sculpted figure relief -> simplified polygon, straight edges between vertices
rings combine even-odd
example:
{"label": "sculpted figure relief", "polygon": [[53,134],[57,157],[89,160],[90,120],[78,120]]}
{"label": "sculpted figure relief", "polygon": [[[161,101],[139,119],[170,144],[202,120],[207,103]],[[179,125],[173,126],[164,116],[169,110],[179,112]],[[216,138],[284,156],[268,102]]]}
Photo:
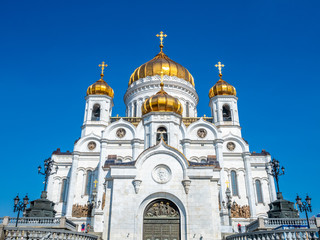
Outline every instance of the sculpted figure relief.
{"label": "sculpted figure relief", "polygon": [[179,214],[175,209],[171,207],[169,202],[168,201],[165,205],[164,201],[159,203],[155,203],[148,209],[146,213],[146,217],[178,217],[179,215]]}
{"label": "sculpted figure relief", "polygon": [[206,137],[207,133],[208,132],[204,129],[202,128],[197,131],[197,135],[201,138],[202,138]]}
{"label": "sculpted figure relief", "polygon": [[233,202],[233,204],[231,208],[231,217],[234,218],[250,218],[250,207],[248,205],[242,206],[242,207],[235,202]]}
{"label": "sculpted figure relief", "polygon": [[72,208],[72,217],[76,217],[78,218],[83,217],[87,217],[91,216],[91,212],[89,210],[88,206],[86,205],[83,206],[78,204],[74,204]]}

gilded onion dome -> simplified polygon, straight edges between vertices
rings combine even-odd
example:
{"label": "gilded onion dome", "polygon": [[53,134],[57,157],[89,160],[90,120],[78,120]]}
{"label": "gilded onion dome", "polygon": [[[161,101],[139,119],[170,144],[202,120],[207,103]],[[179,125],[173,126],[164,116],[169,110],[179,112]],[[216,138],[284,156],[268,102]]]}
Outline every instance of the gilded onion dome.
{"label": "gilded onion dome", "polygon": [[112,88],[103,80],[104,73],[104,67],[108,66],[102,62],[103,63],[98,66],[102,68],[101,77],[98,81],[88,87],[87,91],[87,95],[107,95],[112,98],[114,97],[114,92]]}
{"label": "gilded onion dome", "polygon": [[170,95],[162,89],[164,85],[162,81],[160,85],[161,86],[161,90],[154,95],[145,100],[144,104],[142,106],[142,115],[144,115],[150,112],[173,112],[182,115],[182,110],[183,112],[182,106],[179,100],[176,98]]}
{"label": "gilded onion dome", "polygon": [[218,95],[232,95],[236,96],[236,90],[233,86],[222,79],[222,74],[219,74],[220,78],[218,82],[210,89],[209,94],[209,98],[211,98]]}
{"label": "gilded onion dome", "polygon": [[142,78],[144,78],[148,76],[160,75],[163,68],[167,68],[167,70],[163,72],[164,75],[173,76],[183,79],[188,82],[192,84],[194,87],[194,81],[193,77],[186,68],[172,60],[162,51],[163,45],[160,45],[160,53],[156,55],[153,59],[142,65],[135,70],[131,76],[129,82],[128,86],[129,85],[138,80]]}

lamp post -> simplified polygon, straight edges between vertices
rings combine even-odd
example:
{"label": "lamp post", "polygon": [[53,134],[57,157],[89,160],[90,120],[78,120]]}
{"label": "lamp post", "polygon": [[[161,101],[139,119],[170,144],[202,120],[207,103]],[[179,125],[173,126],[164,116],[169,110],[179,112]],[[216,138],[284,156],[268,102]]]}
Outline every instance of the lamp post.
{"label": "lamp post", "polygon": [[17,216],[16,225],[15,225],[17,228],[20,212],[20,211],[24,211],[26,207],[29,203],[29,199],[27,195],[24,197],[22,201],[20,201],[18,194],[14,199],[14,212],[18,212]]}
{"label": "lamp post", "polygon": [[[266,170],[269,175],[273,176],[276,182],[277,190],[277,197],[278,199],[282,198],[282,196],[280,192],[279,183],[279,176],[284,175],[285,173],[285,168],[282,166],[280,169],[280,165],[278,160],[274,159],[273,160],[266,164]],[[269,166],[271,167],[271,171],[269,171]]]}
{"label": "lamp post", "polygon": [[47,158],[49,159],[44,160],[44,172],[41,172],[42,167],[39,164],[38,169],[38,174],[44,175],[45,176],[44,187],[44,191],[42,192],[46,192],[48,179],[50,175],[55,174],[57,173],[58,167],[59,166],[56,166],[55,171],[56,172],[52,172],[53,164],[54,166],[54,162],[51,158]]}
{"label": "lamp post", "polygon": [[229,225],[232,226],[231,214],[232,200],[231,192],[228,186],[226,190],[227,204],[229,219]]}
{"label": "lamp post", "polygon": [[308,229],[310,229],[310,226],[308,216],[308,212],[312,212],[311,205],[311,198],[307,195],[305,199],[306,200],[302,202],[302,200],[297,194],[296,201],[296,202],[299,207],[300,212],[305,212],[306,216]]}

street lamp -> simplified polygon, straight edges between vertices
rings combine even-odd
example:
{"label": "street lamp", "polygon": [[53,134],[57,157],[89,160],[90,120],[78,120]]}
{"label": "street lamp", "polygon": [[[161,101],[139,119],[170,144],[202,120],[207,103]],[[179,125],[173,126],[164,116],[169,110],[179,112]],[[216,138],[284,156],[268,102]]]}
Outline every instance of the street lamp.
{"label": "street lamp", "polygon": [[228,186],[226,190],[227,204],[229,219],[229,225],[232,226],[231,215],[232,199],[231,192]]}
{"label": "street lamp", "polygon": [[296,201],[296,202],[299,207],[300,212],[305,212],[307,221],[308,229],[310,229],[310,226],[308,216],[308,212],[312,212],[311,205],[311,198],[307,195],[305,199],[306,200],[302,202],[302,200],[297,194]]}
{"label": "street lamp", "polygon": [[26,207],[29,203],[29,199],[27,195],[24,197],[22,201],[20,201],[18,194],[14,199],[14,212],[18,212],[17,217],[16,223],[16,227],[17,227],[20,213],[20,211],[24,211]]}
{"label": "street lamp", "polygon": [[[280,165],[278,160],[274,159],[273,160],[266,164],[266,170],[269,175],[273,176],[276,182],[277,190],[277,198],[279,199],[281,195],[280,193],[279,182],[279,176],[286,174],[285,173],[285,168],[282,166],[280,169]],[[269,166],[271,167],[271,171],[269,171]]]}
{"label": "street lamp", "polygon": [[49,159],[44,160],[44,172],[41,172],[42,167],[39,164],[38,169],[38,174],[44,175],[45,177],[45,179],[44,184],[45,182],[44,188],[44,192],[46,192],[47,184],[49,176],[53,174],[56,174],[58,169],[58,165],[57,167],[56,165],[55,172],[52,172],[52,169],[54,162],[51,158],[47,158]]}

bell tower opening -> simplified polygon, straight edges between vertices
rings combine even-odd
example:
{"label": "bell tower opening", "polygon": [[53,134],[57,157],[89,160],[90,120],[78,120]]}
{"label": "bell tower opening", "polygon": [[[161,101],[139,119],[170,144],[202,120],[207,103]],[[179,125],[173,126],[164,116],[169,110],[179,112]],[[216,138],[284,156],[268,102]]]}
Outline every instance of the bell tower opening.
{"label": "bell tower opening", "polygon": [[156,144],[158,144],[161,140],[162,137],[163,139],[168,145],[168,141],[167,130],[165,127],[159,127],[157,130],[156,140]]}
{"label": "bell tower opening", "polygon": [[232,121],[230,106],[228,104],[224,104],[226,105],[223,105],[223,111],[222,109],[223,117],[223,121]]}
{"label": "bell tower opening", "polygon": [[94,121],[99,121],[100,119],[100,106],[99,104],[95,104],[93,107],[92,113],[92,117],[91,120]]}
{"label": "bell tower opening", "polygon": [[143,240],[155,240],[159,239],[174,240],[180,240],[180,215],[179,211],[177,207],[174,203],[169,200],[165,199],[157,199],[149,204],[146,208],[144,213],[143,226]]}

